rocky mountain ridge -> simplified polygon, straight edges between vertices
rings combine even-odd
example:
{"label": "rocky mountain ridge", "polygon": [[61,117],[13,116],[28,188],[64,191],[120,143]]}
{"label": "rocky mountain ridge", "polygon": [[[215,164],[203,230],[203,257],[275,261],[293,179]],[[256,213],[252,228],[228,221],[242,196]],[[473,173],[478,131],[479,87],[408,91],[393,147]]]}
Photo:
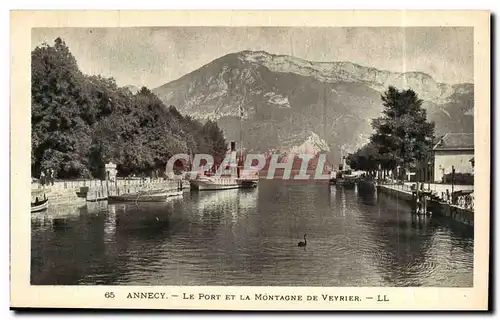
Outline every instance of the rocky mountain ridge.
{"label": "rocky mountain ridge", "polygon": [[186,75],[153,90],[166,105],[175,105],[181,113],[200,119],[216,119],[228,139],[242,142],[247,149],[264,151],[277,149],[286,152],[293,150],[326,151],[337,157],[359,147],[366,142],[372,131],[371,119],[380,115],[382,108],[380,95],[391,84],[399,89],[411,88],[422,98],[430,120],[436,121],[437,135],[448,132],[473,132],[474,85],[465,83],[452,85],[436,82],[430,75],[420,72],[395,73],[362,66],[349,62],[312,62],[290,56],[276,55],[261,51],[243,51],[221,57]]}

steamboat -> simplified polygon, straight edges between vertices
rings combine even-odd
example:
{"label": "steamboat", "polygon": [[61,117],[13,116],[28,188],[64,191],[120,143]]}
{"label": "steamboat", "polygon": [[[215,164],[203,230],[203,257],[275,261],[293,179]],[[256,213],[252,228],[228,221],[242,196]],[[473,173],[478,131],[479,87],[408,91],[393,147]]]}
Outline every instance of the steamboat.
{"label": "steamboat", "polygon": [[238,160],[235,142],[231,142],[231,146],[227,156],[229,157],[228,166],[231,173],[229,174],[218,175],[214,172],[203,172],[202,174],[198,174],[195,179],[190,180],[190,185],[192,190],[200,191],[207,190],[247,189],[258,187],[259,178],[258,171],[256,168],[243,168],[243,157],[241,153]]}

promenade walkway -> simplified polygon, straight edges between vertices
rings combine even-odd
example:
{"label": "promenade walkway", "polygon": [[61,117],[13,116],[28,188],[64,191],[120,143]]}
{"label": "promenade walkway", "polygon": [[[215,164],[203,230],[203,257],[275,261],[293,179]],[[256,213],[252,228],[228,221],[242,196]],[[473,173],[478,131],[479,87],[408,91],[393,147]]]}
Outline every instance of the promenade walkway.
{"label": "promenade walkway", "polygon": [[[146,178],[144,179],[118,179],[114,182],[108,181],[84,179],[72,180],[58,180],[51,184],[42,186],[38,181],[31,184],[31,197],[33,202],[36,197],[43,197],[44,194],[49,198],[51,204],[64,204],[74,202],[86,202],[85,198],[80,198],[77,194],[82,188],[86,189],[86,192],[90,200],[99,196],[107,196],[107,194],[117,194],[159,189],[177,189],[180,181],[168,179],[159,179]],[[190,185],[183,182],[183,189]]]}
{"label": "promenade walkway", "polygon": [[[447,189],[451,193],[452,189],[455,191],[460,191],[462,190],[467,191],[474,190],[474,185],[453,185],[453,189],[451,184],[423,183],[423,190],[429,190],[434,192],[438,194],[445,193]],[[391,187],[397,188],[411,192],[411,186],[416,184],[416,182],[405,182],[402,184],[388,183],[384,183],[384,185],[393,186]]]}
{"label": "promenade walkway", "polygon": [[[451,192],[462,191],[474,191],[474,185],[456,185],[452,186],[451,184],[423,183],[423,191],[431,191],[435,197],[439,198],[443,202],[456,206],[463,209],[474,210],[474,192],[464,195],[459,196],[452,204]],[[412,186],[416,184],[416,182],[405,182],[400,184],[392,183],[386,183],[380,184],[385,187],[390,189],[399,191],[405,194],[410,195],[412,194]]]}

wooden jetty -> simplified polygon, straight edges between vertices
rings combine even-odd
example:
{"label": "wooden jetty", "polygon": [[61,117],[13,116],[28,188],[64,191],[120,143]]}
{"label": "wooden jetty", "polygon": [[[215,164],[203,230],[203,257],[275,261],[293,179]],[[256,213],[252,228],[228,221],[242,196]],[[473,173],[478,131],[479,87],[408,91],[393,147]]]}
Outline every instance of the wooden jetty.
{"label": "wooden jetty", "polygon": [[429,191],[422,191],[418,190],[420,191],[413,191],[412,194],[414,204],[413,205],[413,211],[412,213],[419,215],[432,215],[432,211],[429,210],[429,205],[431,198],[432,193]]}

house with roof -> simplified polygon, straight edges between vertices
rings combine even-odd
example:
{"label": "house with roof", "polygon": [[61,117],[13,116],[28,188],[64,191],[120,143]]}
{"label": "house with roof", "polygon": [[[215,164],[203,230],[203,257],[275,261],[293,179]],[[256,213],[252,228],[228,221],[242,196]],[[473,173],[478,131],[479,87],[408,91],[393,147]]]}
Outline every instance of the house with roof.
{"label": "house with roof", "polygon": [[473,174],[474,164],[474,133],[447,133],[433,146],[434,166],[434,182],[441,182],[444,176],[452,172],[452,167],[454,167],[456,173],[469,173]]}

